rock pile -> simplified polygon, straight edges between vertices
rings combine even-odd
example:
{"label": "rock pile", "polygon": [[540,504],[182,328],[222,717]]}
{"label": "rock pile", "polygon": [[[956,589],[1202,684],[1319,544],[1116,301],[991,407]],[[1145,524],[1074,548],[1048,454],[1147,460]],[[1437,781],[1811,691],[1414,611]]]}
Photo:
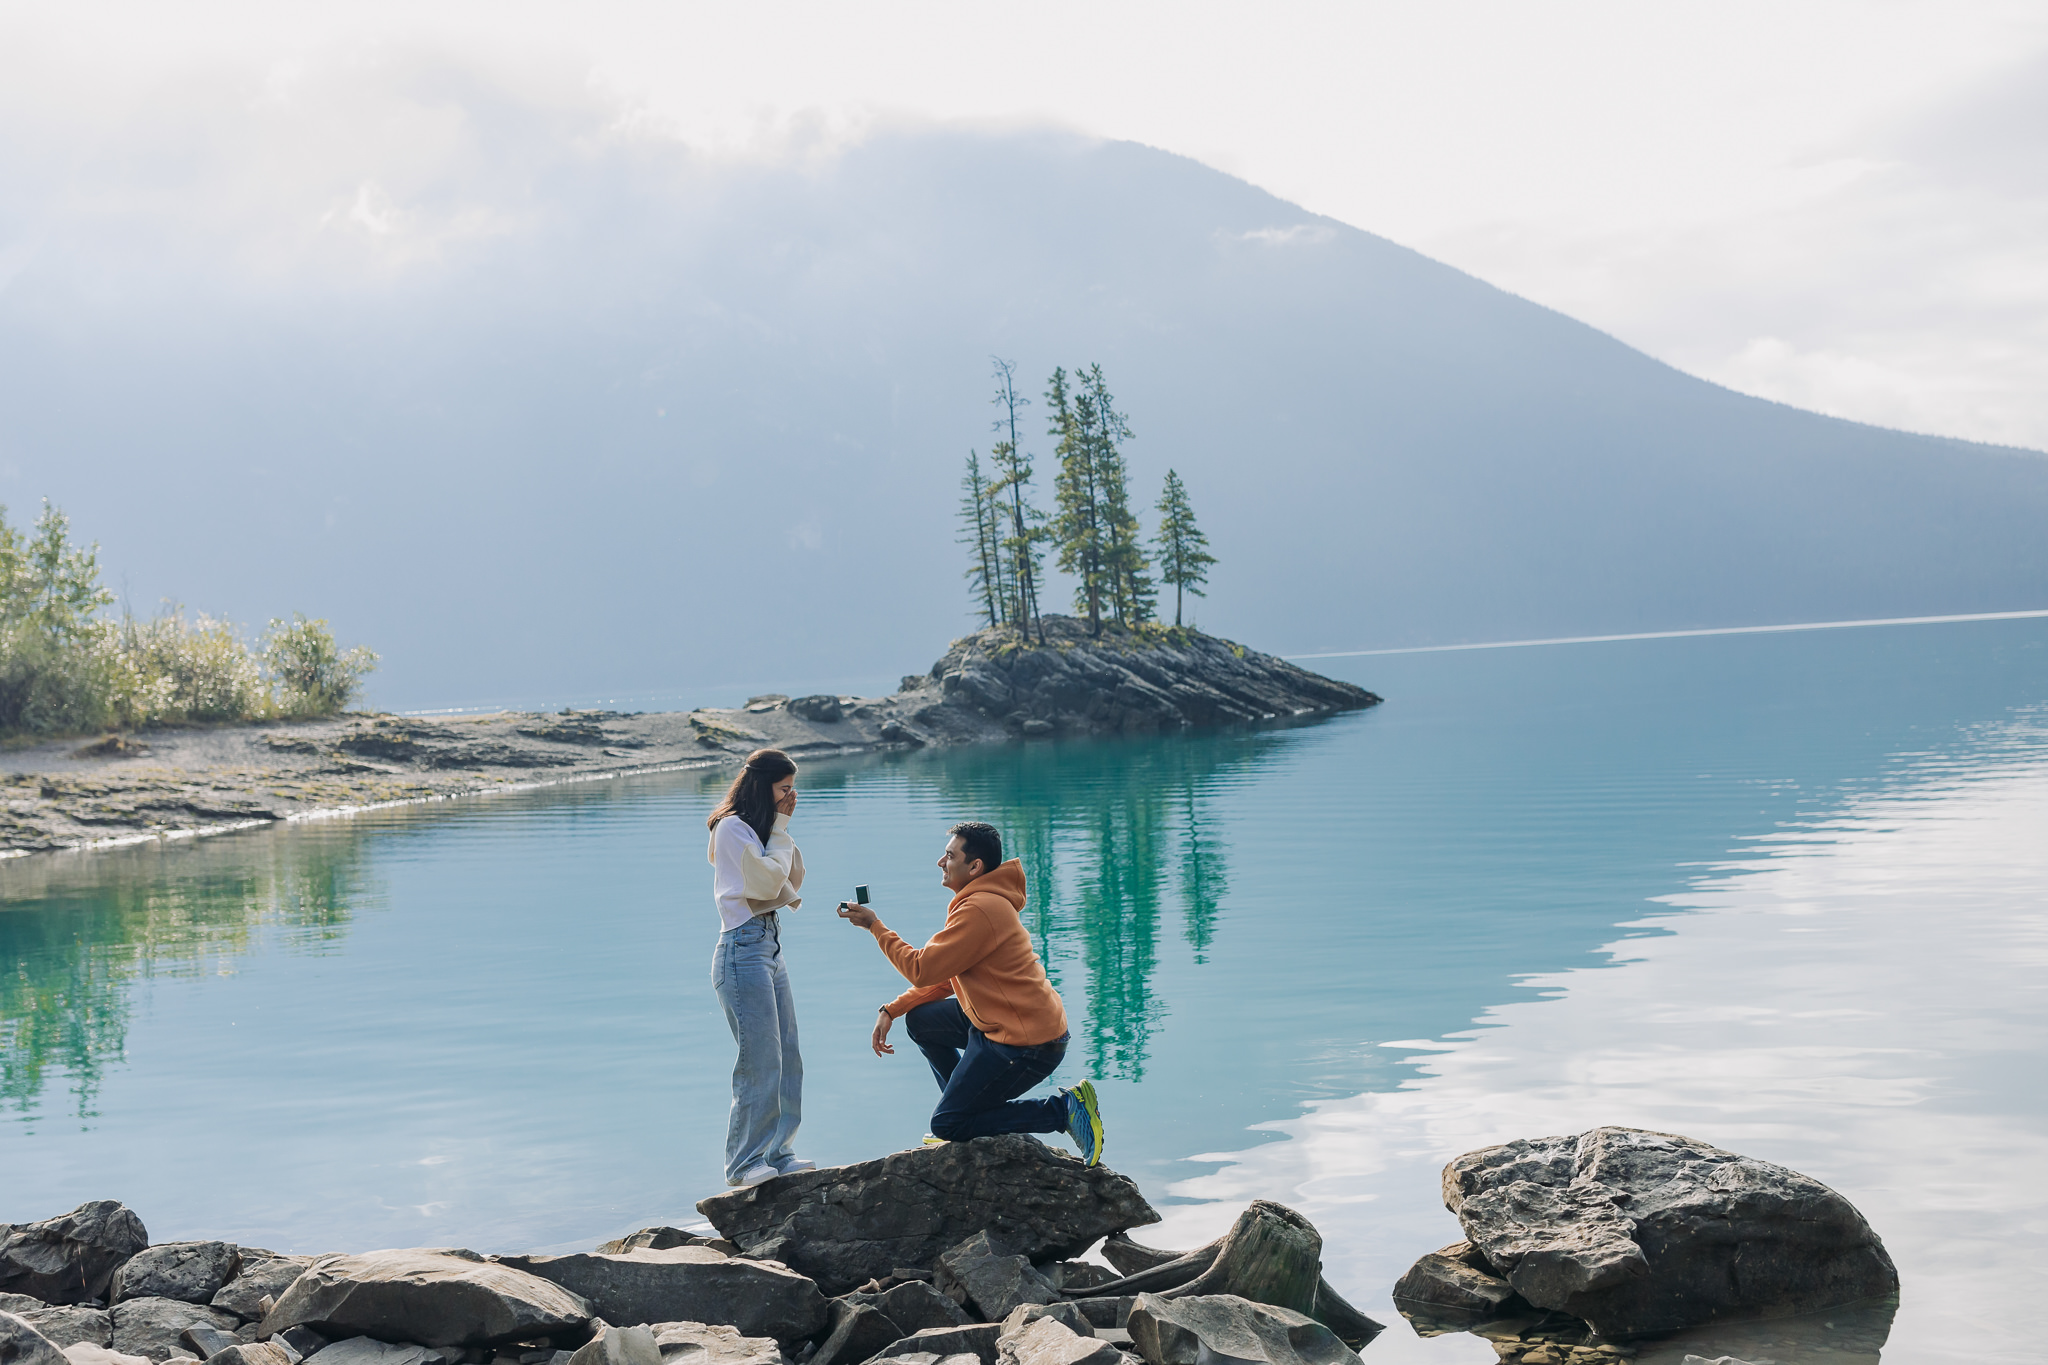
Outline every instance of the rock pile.
{"label": "rock pile", "polygon": [[1522,1140],[1465,1154],[1444,1168],[1444,1203],[1458,1218],[1467,1239],[1420,1258],[1393,1290],[1396,1305],[1420,1330],[1483,1329],[1485,1324],[1560,1313],[1582,1325],[1575,1338],[1569,1321],[1552,1332],[1559,1362],[1615,1355],[1602,1341],[1650,1336],[1714,1323],[1783,1318],[1897,1294],[1898,1275],[1875,1232],[1846,1198],[1807,1176],[1677,1135],[1608,1126],[1572,1136]]}
{"label": "rock pile", "polygon": [[[653,1226],[585,1254],[492,1256],[441,1247],[298,1258],[214,1241],[150,1244],[139,1218],[107,1200],[34,1224],[0,1227],[0,1365],[303,1365],[519,1365],[1141,1365],[1196,1365],[1199,1354],[1274,1365],[1358,1365],[1352,1350],[1378,1330],[1323,1285],[1315,1230],[1290,1209],[1256,1204],[1229,1237],[1188,1257],[1140,1248],[1122,1234],[1158,1219],[1132,1182],[1108,1168],[1089,1168],[1029,1137],[1008,1136],[922,1148],[855,1165],[803,1173],[703,1201],[718,1237]],[[1124,1277],[1074,1257],[1105,1237],[1200,1296],[1124,1292]]]}

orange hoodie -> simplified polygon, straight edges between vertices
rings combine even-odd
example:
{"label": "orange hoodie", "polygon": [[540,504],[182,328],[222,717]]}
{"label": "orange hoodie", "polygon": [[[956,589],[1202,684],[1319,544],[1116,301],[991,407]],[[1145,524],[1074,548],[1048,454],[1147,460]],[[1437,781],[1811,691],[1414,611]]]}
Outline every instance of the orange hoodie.
{"label": "orange hoodie", "polygon": [[1048,980],[1018,913],[1026,902],[1026,879],[1020,861],[1013,858],[959,890],[949,906],[945,926],[921,949],[915,949],[878,920],[871,932],[894,967],[910,982],[912,987],[883,1008],[893,1020],[921,1005],[956,993],[969,1022],[992,1041],[1012,1046],[1037,1046],[1051,1042],[1068,1032],[1063,1002]]}

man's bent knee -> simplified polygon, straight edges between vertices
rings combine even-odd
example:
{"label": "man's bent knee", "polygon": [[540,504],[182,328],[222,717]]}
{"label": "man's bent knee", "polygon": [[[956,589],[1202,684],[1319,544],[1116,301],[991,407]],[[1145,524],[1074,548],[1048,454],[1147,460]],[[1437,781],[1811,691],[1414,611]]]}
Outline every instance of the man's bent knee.
{"label": "man's bent knee", "polygon": [[971,1135],[968,1131],[968,1114],[943,1109],[934,1112],[931,1119],[931,1131],[933,1136],[949,1142],[965,1140]]}

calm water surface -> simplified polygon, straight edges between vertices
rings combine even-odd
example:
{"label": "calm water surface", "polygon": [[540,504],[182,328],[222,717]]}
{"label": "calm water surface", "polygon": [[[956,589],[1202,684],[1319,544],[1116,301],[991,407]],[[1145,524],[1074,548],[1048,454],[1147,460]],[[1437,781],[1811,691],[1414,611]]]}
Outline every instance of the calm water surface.
{"label": "calm water surface", "polygon": [[[805,1154],[834,1163],[898,1148],[922,1134],[934,1091],[914,1052],[876,1060],[864,1047],[873,1009],[899,986],[868,938],[829,913],[861,881],[888,923],[917,940],[944,918],[933,859],[955,819],[1001,823],[1035,888],[1028,917],[1075,1019],[1062,1080],[1099,1079],[1113,1164],[1139,1179],[1167,1219],[1145,1239],[1188,1246],[1214,1235],[1253,1196],[1295,1204],[1324,1230],[1331,1280],[1390,1326],[1367,1360],[1490,1361],[1492,1349],[1470,1336],[1419,1339],[1391,1311],[1385,1292],[1413,1257],[1458,1235],[1435,1190],[1443,1161],[1484,1143],[1613,1123],[1674,1130],[1806,1171],[1848,1194],[1885,1237],[1905,1280],[1889,1361],[2034,1361],[2037,1333],[2015,1312],[2048,1284],[2048,622],[2022,621],[1337,660],[1329,667],[1388,696],[1377,711],[1309,726],[1194,738],[882,756],[807,765],[798,825],[814,893],[784,929],[806,1040]],[[731,1047],[707,980],[715,928],[701,822],[717,781],[689,774],[612,781],[142,849],[0,865],[0,1222],[44,1216],[91,1197],[128,1200],[158,1240],[209,1235],[296,1251],[461,1244],[488,1250],[583,1247],[646,1223],[694,1220],[693,1202],[717,1187]],[[1791,1362],[1869,1360],[1843,1322],[1672,1345]]]}

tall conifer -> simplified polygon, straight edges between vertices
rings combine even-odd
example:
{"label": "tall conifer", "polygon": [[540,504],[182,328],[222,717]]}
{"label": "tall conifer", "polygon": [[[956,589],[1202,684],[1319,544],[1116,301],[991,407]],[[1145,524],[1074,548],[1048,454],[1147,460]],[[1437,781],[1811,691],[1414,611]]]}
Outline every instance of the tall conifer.
{"label": "tall conifer", "polygon": [[1005,437],[992,448],[991,462],[996,472],[990,484],[992,504],[1008,513],[1008,532],[998,537],[999,572],[1006,585],[1007,614],[1027,635],[1035,631],[1041,644],[1045,643],[1037,592],[1040,575],[1040,545],[1045,537],[1044,514],[1028,501],[1028,487],[1034,471],[1029,458],[1022,449],[1017,430],[1018,410],[1031,402],[1015,390],[1014,363],[992,356],[997,389],[992,400],[1001,409],[993,430]]}
{"label": "tall conifer", "polygon": [[1059,467],[1055,482],[1056,508],[1052,531],[1058,548],[1058,566],[1076,576],[1075,607],[1088,621],[1091,635],[1100,635],[1102,606],[1109,582],[1094,430],[1096,422],[1095,403],[1085,390],[1070,390],[1065,370],[1055,367],[1046,395],[1050,410],[1049,433],[1055,437]]}
{"label": "tall conifer", "polygon": [[960,513],[963,533],[956,539],[970,547],[969,566],[964,575],[969,581],[971,596],[979,596],[990,627],[1001,624],[1004,590],[998,516],[1001,509],[991,492],[991,485],[982,472],[977,452],[970,450],[962,483],[963,495]]}
{"label": "tall conifer", "polygon": [[1174,470],[1169,469],[1157,508],[1161,518],[1156,539],[1162,580],[1176,590],[1175,627],[1182,625],[1182,593],[1205,596],[1201,585],[1206,584],[1206,568],[1217,561],[1208,551],[1208,539],[1198,528],[1183,484]]}
{"label": "tall conifer", "polygon": [[1100,365],[1093,363],[1081,377],[1083,393],[1092,410],[1091,444],[1100,508],[1103,559],[1108,589],[1118,622],[1128,627],[1145,623],[1153,616],[1156,593],[1141,539],[1141,526],[1129,507],[1127,465],[1119,445],[1132,437],[1125,416],[1116,410]]}

